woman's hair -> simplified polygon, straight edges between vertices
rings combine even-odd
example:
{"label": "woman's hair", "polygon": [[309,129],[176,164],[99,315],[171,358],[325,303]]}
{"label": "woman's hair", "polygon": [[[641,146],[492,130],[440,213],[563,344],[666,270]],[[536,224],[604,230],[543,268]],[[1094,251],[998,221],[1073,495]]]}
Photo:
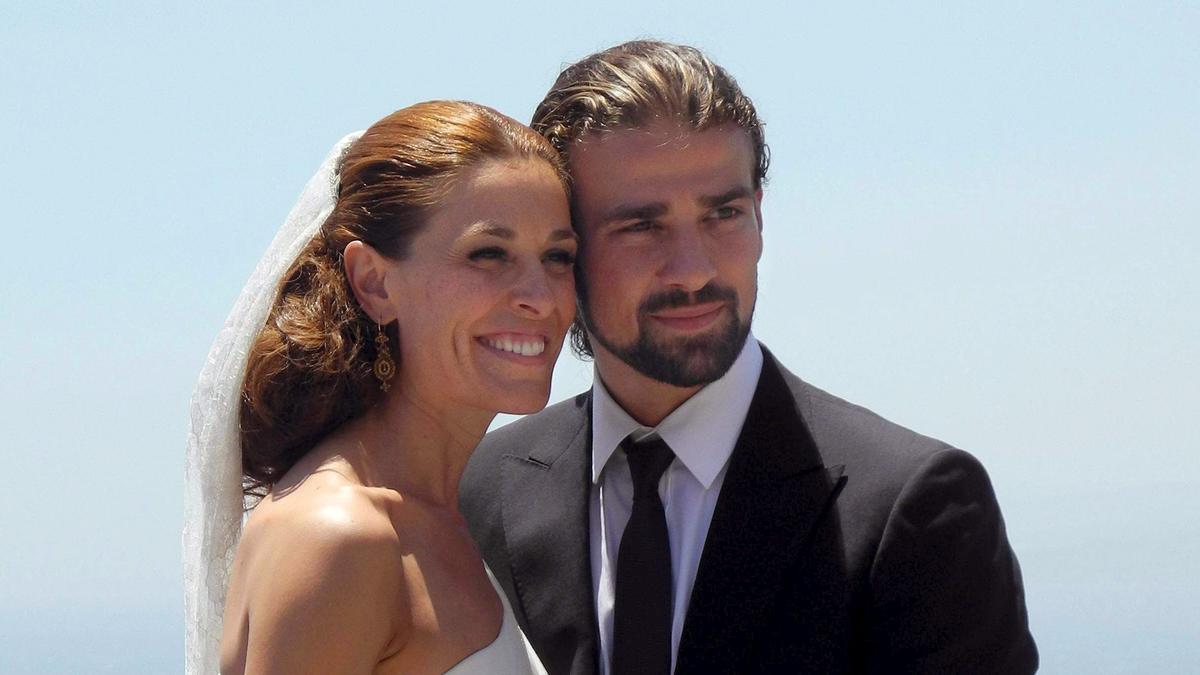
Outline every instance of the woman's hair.
{"label": "woman's hair", "polygon": [[361,414],[383,396],[371,368],[377,352],[373,339],[378,327],[359,306],[347,280],[342,257],[347,244],[358,239],[390,259],[404,260],[413,239],[462,175],[489,160],[516,158],[541,159],[553,167],[567,189],[566,174],[556,151],[542,136],[489,108],[467,102],[433,101],[398,110],[374,124],[348,150],[340,166],[335,209],[283,276],[268,318],[251,347],[241,393],[240,428],[244,493],[262,497],[305,453],[336,427]]}

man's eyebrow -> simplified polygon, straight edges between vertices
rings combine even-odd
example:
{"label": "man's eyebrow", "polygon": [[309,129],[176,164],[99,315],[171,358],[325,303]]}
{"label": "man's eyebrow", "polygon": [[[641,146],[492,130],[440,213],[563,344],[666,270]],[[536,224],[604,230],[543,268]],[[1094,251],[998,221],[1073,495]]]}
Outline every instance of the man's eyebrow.
{"label": "man's eyebrow", "polygon": [[751,193],[747,187],[743,186],[737,186],[717,195],[705,196],[700,197],[698,201],[704,208],[714,208],[739,199],[748,198]]}
{"label": "man's eyebrow", "polygon": [[604,224],[618,221],[639,220],[648,220],[660,217],[669,211],[667,205],[661,201],[642,204],[621,204],[610,210],[601,217],[600,223]]}

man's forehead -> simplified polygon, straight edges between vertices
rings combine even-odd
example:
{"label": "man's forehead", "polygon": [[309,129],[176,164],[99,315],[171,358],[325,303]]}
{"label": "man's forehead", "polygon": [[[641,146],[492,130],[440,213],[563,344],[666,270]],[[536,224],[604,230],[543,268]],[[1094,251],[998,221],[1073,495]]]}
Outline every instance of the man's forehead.
{"label": "man's forehead", "polygon": [[587,135],[584,141],[573,147],[568,158],[568,169],[572,176],[576,192],[588,193],[602,188],[602,184],[615,188],[619,183],[623,190],[639,187],[648,189],[662,181],[687,183],[695,189],[698,183],[740,183],[753,184],[755,163],[752,141],[742,129],[733,125],[724,125],[698,130],[679,124],[659,123],[648,127],[594,131]]}
{"label": "man's forehead", "polygon": [[669,119],[657,119],[649,123],[631,127],[621,127],[594,129],[580,137],[571,147],[570,156],[575,157],[582,153],[613,152],[644,150],[684,151],[693,146],[697,139],[728,138],[744,137],[747,147],[752,150],[752,142],[747,132],[731,123],[697,128],[684,121]]}

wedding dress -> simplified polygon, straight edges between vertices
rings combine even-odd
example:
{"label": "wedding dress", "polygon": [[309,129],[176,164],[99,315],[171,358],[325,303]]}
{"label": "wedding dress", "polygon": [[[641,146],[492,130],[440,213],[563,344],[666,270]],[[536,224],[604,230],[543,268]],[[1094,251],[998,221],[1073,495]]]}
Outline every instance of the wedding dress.
{"label": "wedding dress", "polygon": [[[183,547],[185,597],[185,668],[187,675],[212,675],[219,672],[219,646],[222,630],[222,618],[231,569],[245,514],[242,490],[238,416],[241,390],[249,348],[267,317],[280,279],[335,207],[339,163],[362,131],[348,135],[336,144],[309,182],[249,279],[212,346],[192,397],[185,475],[185,509]],[[462,660],[448,672],[454,675],[546,673],[520,629],[506,597],[489,570],[488,576],[505,609],[499,634],[492,643]]]}

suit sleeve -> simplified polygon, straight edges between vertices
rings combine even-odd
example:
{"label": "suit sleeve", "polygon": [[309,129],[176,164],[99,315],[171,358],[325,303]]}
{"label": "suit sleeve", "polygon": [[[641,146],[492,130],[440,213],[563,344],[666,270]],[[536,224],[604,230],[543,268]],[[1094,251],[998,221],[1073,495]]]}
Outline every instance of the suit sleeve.
{"label": "suit sleeve", "polygon": [[1037,670],[1037,649],[1030,634],[1019,566],[1009,544],[998,504],[985,470],[972,455],[948,447],[928,458],[902,489],[889,516],[871,570],[872,615],[870,623],[873,645],[870,671],[893,673],[1031,673]]}

